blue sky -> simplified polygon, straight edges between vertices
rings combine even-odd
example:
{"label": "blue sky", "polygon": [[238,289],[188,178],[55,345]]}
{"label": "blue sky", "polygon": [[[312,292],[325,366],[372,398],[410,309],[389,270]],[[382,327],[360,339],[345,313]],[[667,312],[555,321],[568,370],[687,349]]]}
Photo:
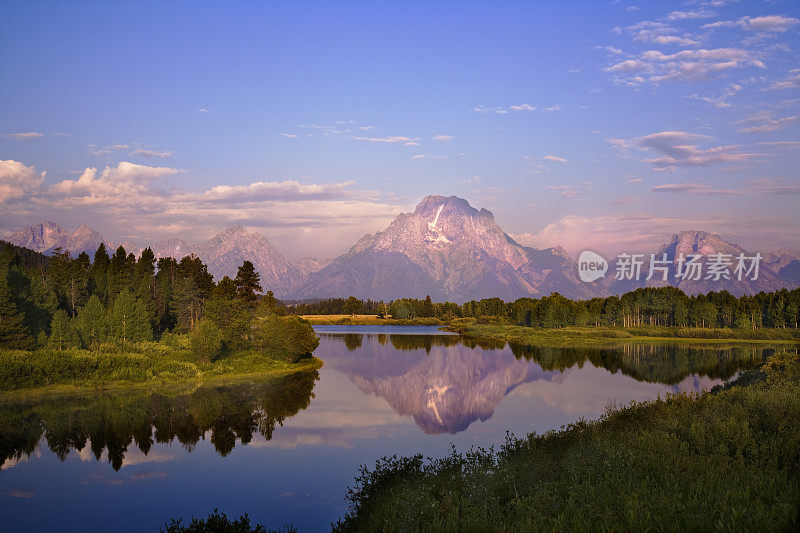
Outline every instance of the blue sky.
{"label": "blue sky", "polygon": [[800,244],[797,202],[800,197],[800,5],[790,2],[454,2],[130,3],[2,2],[0,11],[0,233],[49,218],[71,229],[84,222],[114,241],[149,243],[162,238],[202,239],[236,222],[261,232],[289,257],[341,254],[363,234],[383,229],[397,213],[410,210],[425,194],[456,194],[493,211],[499,224],[523,243],[541,247],[563,244],[573,254],[588,246],[608,252],[649,250],[680,229],[707,229],[758,251]]}

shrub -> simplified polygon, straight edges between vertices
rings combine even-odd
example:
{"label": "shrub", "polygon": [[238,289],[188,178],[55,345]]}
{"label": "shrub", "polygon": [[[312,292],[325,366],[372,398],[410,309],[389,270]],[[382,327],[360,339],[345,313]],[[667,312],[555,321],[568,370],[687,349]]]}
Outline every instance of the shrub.
{"label": "shrub", "polygon": [[219,356],[222,350],[223,338],[222,334],[216,324],[212,321],[208,319],[202,319],[196,326],[194,330],[190,333],[189,340],[191,352],[200,363],[206,364],[211,362]]}

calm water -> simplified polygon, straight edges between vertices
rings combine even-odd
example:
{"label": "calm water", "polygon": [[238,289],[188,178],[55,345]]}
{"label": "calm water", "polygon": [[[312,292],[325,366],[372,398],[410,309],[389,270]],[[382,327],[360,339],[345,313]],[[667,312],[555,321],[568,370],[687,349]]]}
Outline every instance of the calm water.
{"label": "calm water", "polygon": [[299,374],[276,381],[178,390],[166,395],[120,393],[84,398],[58,398],[29,403],[0,403],[0,529],[4,531],[41,530],[124,531],[155,530],[169,518],[206,514],[216,507],[232,516],[247,512],[255,521],[275,527],[292,522],[305,531],[325,530],[345,510],[344,495],[359,466],[389,453],[445,456],[452,443],[460,449],[501,444],[508,430],[518,435],[554,429],[583,417],[596,419],[607,405],[654,398],[665,393],[704,390],[733,377],[737,371],[763,359],[770,350],[758,348],[724,348],[627,345],[612,349],[529,349],[497,343],[475,343],[425,327],[385,327],[331,326],[316,328],[322,340],[316,354],[326,362],[319,372]]}

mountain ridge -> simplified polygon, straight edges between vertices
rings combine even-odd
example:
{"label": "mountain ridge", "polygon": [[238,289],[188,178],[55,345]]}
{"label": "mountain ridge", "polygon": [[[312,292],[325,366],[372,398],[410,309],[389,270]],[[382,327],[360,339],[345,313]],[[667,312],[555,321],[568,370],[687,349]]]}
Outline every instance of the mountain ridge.
{"label": "mountain ridge", "polygon": [[[182,257],[193,254],[203,259],[216,280],[225,275],[234,277],[243,260],[250,260],[259,271],[264,289],[273,291],[278,297],[294,299],[356,296],[362,298],[390,300],[402,297],[413,297],[457,301],[495,297],[511,300],[524,296],[538,297],[557,292],[569,298],[580,299],[623,293],[640,287],[670,284],[690,294],[725,289],[736,295],[775,290],[800,285],[800,250],[786,247],[765,255],[758,280],[732,280],[724,283],[701,280],[676,280],[678,256],[699,253],[705,257],[718,252],[735,256],[746,252],[741,246],[723,239],[717,234],[699,230],[683,230],[657,248],[656,258],[666,254],[670,265],[668,281],[615,280],[616,261],[611,261],[605,278],[591,283],[579,281],[576,261],[560,246],[538,249],[521,245],[497,224],[491,211],[473,207],[465,199],[454,196],[429,195],[422,199],[411,213],[400,213],[383,231],[362,236],[343,254],[333,259],[308,257],[293,261],[286,258],[261,234],[247,231],[242,225],[230,226],[203,242],[195,244],[176,238],[161,240],[151,246],[156,257]],[[58,246],[76,255],[83,250],[92,255],[102,241],[110,251],[115,247],[96,231],[83,224],[71,233],[54,222],[45,221],[19,230],[7,239],[14,244],[50,255]],[[126,242],[125,250],[139,252],[143,249]],[[650,254],[645,254],[644,277],[649,267]]]}

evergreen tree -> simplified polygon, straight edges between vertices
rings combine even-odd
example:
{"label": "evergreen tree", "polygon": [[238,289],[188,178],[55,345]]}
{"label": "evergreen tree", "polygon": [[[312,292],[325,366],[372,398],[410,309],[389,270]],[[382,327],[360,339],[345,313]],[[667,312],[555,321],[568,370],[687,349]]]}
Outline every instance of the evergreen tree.
{"label": "evergreen tree", "polygon": [[12,299],[8,286],[5,272],[0,271],[0,347],[4,348],[21,349],[31,348],[33,343],[25,324],[24,314],[19,310]]}
{"label": "evergreen tree", "polygon": [[354,296],[349,296],[346,301],[344,308],[346,314],[353,316],[360,310],[362,306],[362,302]]}
{"label": "evergreen tree", "polygon": [[238,295],[248,303],[254,302],[257,298],[256,293],[260,292],[263,290],[260,284],[260,277],[258,272],[256,272],[252,262],[246,260],[238,270],[235,280]]}
{"label": "evergreen tree", "polygon": [[249,334],[251,315],[242,299],[236,297],[236,293],[231,294],[229,283],[223,283],[225,279],[233,281],[226,277],[220,283],[212,296],[205,304],[204,317],[214,322],[220,330],[225,350],[234,350],[244,348]]}
{"label": "evergreen tree", "polygon": [[146,307],[140,303],[130,291],[124,289],[117,297],[114,302],[109,325],[111,336],[124,347],[127,343],[152,340],[152,332]]}
{"label": "evergreen tree", "polygon": [[108,322],[105,310],[102,303],[97,295],[92,295],[86,305],[78,310],[78,330],[83,343],[87,348],[96,349],[101,343],[106,341],[108,337]]}
{"label": "evergreen tree", "polygon": [[73,348],[78,346],[78,336],[68,315],[64,310],[60,309],[54,313],[50,328],[51,332],[48,343],[49,347],[61,350],[69,348]]}
{"label": "evergreen tree", "polygon": [[94,259],[89,270],[90,288],[91,292],[95,294],[104,302],[108,302],[108,286],[107,281],[109,265],[109,257],[105,245],[101,242],[94,255]]}

